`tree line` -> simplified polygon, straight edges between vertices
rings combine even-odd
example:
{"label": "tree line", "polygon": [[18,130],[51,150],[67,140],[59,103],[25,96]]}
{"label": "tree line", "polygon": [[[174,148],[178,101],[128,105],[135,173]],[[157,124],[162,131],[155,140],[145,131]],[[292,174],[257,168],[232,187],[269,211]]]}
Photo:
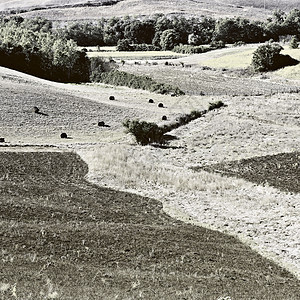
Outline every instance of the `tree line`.
{"label": "tree line", "polygon": [[133,44],[145,44],[154,46],[164,50],[170,50],[175,46],[181,44],[188,44],[196,46],[220,41],[224,43],[234,43],[238,42],[253,43],[265,42],[271,39],[278,41],[280,36],[291,35],[300,36],[300,9],[294,9],[288,13],[278,10],[274,11],[272,16],[265,21],[254,21],[239,17],[215,19],[210,17],[189,18],[173,16],[174,17],[168,17],[164,15],[158,14],[153,17],[142,18],[134,17],[114,17],[110,19],[102,19],[96,22],[76,22],[58,30],[61,36],[76,41],[78,45],[82,46],[109,45],[117,45],[119,41],[126,40]]}
{"label": "tree line", "polygon": [[[209,49],[214,49],[220,47],[226,43],[250,42],[263,42],[271,39],[278,41],[280,36],[293,35],[296,40],[294,44],[298,47],[300,34],[300,10],[296,9],[287,14],[281,11],[275,11],[272,17],[264,22],[258,21],[251,21],[240,17],[234,18],[215,19],[207,17],[195,18],[173,17],[167,17],[163,15],[157,15],[151,18],[135,18],[131,17],[104,19],[94,22],[73,23],[61,28],[53,28],[52,22],[41,18],[31,19],[25,19],[19,16],[0,19],[0,65],[34,75],[46,79],[63,82],[86,82],[90,80],[93,73],[103,71],[103,62],[95,61],[95,64],[87,57],[85,51],[78,51],[78,46],[99,45],[116,45],[124,47],[132,47],[133,43],[137,49],[156,49],[171,50],[180,45],[177,51],[191,52],[196,51],[200,53],[208,50],[197,45],[209,44]],[[191,49],[181,45],[189,45],[195,47]]]}
{"label": "tree line", "polygon": [[8,19],[4,18],[0,20],[0,65],[37,76],[46,79],[63,82],[83,82],[89,80],[89,61],[84,52],[77,50],[77,45],[75,41],[64,38],[53,31],[51,22],[43,19],[25,19],[16,16]]}

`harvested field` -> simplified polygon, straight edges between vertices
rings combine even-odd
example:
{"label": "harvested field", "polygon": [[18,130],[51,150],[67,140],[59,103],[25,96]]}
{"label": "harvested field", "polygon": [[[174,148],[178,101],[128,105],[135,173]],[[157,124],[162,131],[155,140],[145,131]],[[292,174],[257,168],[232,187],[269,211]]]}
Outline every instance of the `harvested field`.
{"label": "harvested field", "polygon": [[167,67],[162,63],[155,65],[144,63],[137,65],[127,62],[124,66],[120,67],[120,70],[139,75],[146,75],[157,81],[179,87],[182,90],[187,94],[192,95],[222,95],[235,96],[242,95],[246,96],[265,95],[269,95],[278,93],[293,92],[299,91],[299,86],[295,83],[288,83],[285,81],[272,81],[268,75],[264,76],[263,75],[250,77],[242,70],[232,71],[224,69],[214,69],[188,64],[184,64],[183,68],[180,63],[177,59],[173,67],[171,61]]}
{"label": "harvested field", "polygon": [[275,155],[271,155],[260,157],[255,157],[238,161],[233,161],[207,166],[204,169],[211,172],[215,172],[223,174],[227,176],[232,176],[245,179],[252,182],[262,185],[269,185],[284,191],[295,193],[300,193],[300,152],[294,152],[292,153],[283,153]]}
{"label": "harvested field", "polygon": [[75,154],[54,152],[0,152],[0,158],[2,163],[0,167],[1,231],[2,240],[1,249],[0,291],[2,299],[97,299],[100,294],[103,299],[113,299],[119,297],[123,299],[141,298],[146,299],[215,299],[219,297],[229,295],[234,299],[299,299],[299,281],[289,273],[250,249],[234,238],[218,232],[182,223],[171,218],[162,212],[162,205],[155,200],[109,189],[104,189],[88,183],[84,178],[88,170],[86,164]]}

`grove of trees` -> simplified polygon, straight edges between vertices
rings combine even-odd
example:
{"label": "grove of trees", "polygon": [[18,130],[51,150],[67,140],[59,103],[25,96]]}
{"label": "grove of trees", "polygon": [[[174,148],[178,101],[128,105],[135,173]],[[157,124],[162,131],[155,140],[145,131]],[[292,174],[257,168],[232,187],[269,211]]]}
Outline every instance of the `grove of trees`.
{"label": "grove of trees", "polygon": [[85,52],[77,50],[77,44],[73,40],[69,40],[64,37],[59,37],[57,34],[52,32],[52,25],[48,20],[36,19],[32,20],[19,17],[12,17],[14,18],[0,20],[0,65],[6,67],[14,69],[46,79],[64,82],[79,82],[88,81],[89,77],[89,62]]}
{"label": "grove of trees", "polygon": [[[159,14],[152,17],[131,17],[104,19],[92,22],[77,22],[69,24],[64,27],[53,28],[52,22],[40,18],[32,19],[25,19],[19,16],[6,17],[0,18],[0,65],[38,76],[46,79],[64,82],[85,82],[94,77],[98,77],[101,64],[97,61],[91,62],[87,57],[85,51],[79,51],[77,46],[117,45],[119,50],[174,50],[178,52],[193,53],[199,53],[222,47],[227,43],[234,43],[239,44],[246,43],[263,42],[272,39],[277,42],[281,36],[292,35],[291,47],[295,48],[299,47],[300,34],[300,9],[295,9],[288,13],[280,11],[275,11],[272,17],[264,21],[251,21],[240,17],[232,18],[214,19],[209,17],[189,18],[173,16],[169,17]],[[270,61],[270,57],[264,53],[260,53],[255,59]],[[288,58],[275,54],[276,58],[280,57],[281,61],[286,63]],[[258,70],[265,69],[261,61],[258,67],[254,67]],[[267,68],[273,68],[272,63]],[[273,52],[278,50],[271,48]]]}
{"label": "grove of trees", "polygon": [[118,42],[125,39],[131,44],[151,44],[162,49],[170,49],[179,44],[189,44],[195,46],[217,42],[232,43],[240,42],[251,43],[255,43],[267,41],[271,39],[278,41],[280,36],[293,35],[300,37],[300,9],[295,9],[288,13],[279,10],[275,11],[272,16],[265,21],[254,21],[239,17],[215,19],[210,17],[189,18],[173,16],[169,17],[159,14],[152,17],[137,18],[131,17],[104,19],[95,22],[77,23],[73,23],[63,28],[58,29],[60,36],[76,41],[80,46],[111,45],[117,45]]}

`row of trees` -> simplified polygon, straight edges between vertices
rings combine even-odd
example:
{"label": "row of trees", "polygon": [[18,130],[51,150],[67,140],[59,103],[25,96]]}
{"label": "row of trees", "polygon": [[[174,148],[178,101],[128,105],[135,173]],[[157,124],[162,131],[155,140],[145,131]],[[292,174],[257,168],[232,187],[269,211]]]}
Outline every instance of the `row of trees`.
{"label": "row of trees", "polygon": [[89,61],[84,52],[78,51],[76,42],[59,36],[52,32],[52,26],[51,22],[41,19],[28,20],[18,17],[7,19],[0,20],[0,65],[38,76],[47,79],[64,82],[80,82],[89,80]]}
{"label": "row of trees", "polygon": [[[265,22],[259,21],[251,21],[247,19],[239,17],[233,18],[225,18],[217,20],[209,17],[194,18],[174,17],[167,17],[163,15],[157,15],[153,17],[144,19],[128,17],[122,18],[114,17],[108,20],[102,19],[98,22],[74,23],[64,28],[58,30],[60,35],[68,39],[74,39],[80,46],[99,45],[117,45],[118,41],[126,39],[133,44],[149,44],[164,49],[168,49],[173,46],[179,44],[201,45],[213,42],[220,41],[227,43],[234,43],[240,41],[248,43],[263,42],[271,39],[278,41],[280,36],[289,35],[300,35],[300,9],[294,9],[288,14],[278,10],[274,12],[272,17],[268,18]],[[171,40],[171,43],[164,43],[163,40]]]}

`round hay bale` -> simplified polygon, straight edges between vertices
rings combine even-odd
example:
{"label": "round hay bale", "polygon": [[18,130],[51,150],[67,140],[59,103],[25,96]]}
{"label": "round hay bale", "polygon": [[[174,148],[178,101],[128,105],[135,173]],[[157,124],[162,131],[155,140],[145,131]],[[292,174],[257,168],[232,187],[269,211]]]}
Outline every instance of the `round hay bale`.
{"label": "round hay bale", "polygon": [[65,133],[61,133],[60,137],[63,138],[67,139],[65,138],[67,138],[67,134]]}
{"label": "round hay bale", "polygon": [[163,108],[164,107],[163,103],[160,103],[159,102],[158,107]]}
{"label": "round hay bale", "polygon": [[154,103],[154,100],[153,99],[149,99],[148,102],[150,103]]}
{"label": "round hay bale", "polygon": [[105,126],[105,122],[103,121],[99,121],[98,124],[99,127],[104,127]]}
{"label": "round hay bale", "polygon": [[2,143],[5,142],[5,138],[0,138],[0,142]]}
{"label": "round hay bale", "polygon": [[34,113],[38,113],[39,112],[39,108],[35,106],[34,106],[32,110]]}
{"label": "round hay bale", "polygon": [[163,115],[165,116],[162,116],[162,120],[165,121],[167,120],[167,116]]}
{"label": "round hay bale", "polygon": [[110,100],[115,100],[115,97],[114,96],[110,96],[109,99]]}

